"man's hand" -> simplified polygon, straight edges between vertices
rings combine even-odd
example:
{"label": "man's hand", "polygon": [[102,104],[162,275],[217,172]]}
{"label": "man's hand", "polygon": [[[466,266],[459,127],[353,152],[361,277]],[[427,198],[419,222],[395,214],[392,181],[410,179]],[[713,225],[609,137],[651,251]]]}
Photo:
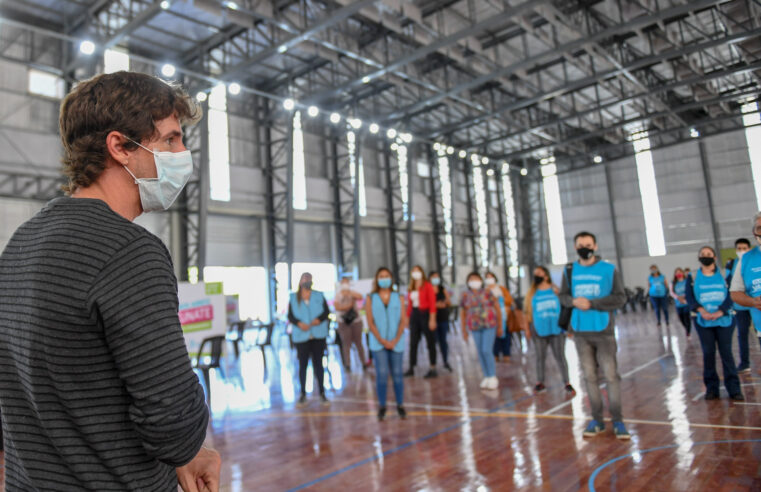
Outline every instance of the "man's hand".
{"label": "man's hand", "polygon": [[761,309],[761,296],[757,297],[754,297],[753,300],[753,307],[755,307],[757,309]]}
{"label": "man's hand", "polygon": [[432,317],[429,319],[428,326],[429,330],[431,331],[435,331],[437,327],[436,319]]}
{"label": "man's hand", "polygon": [[500,326],[497,330],[496,334],[498,338],[501,338],[503,335],[503,330]]}
{"label": "man's hand", "polygon": [[322,322],[317,318],[315,318],[311,323],[310,327],[311,326],[317,326]]}
{"label": "man's hand", "polygon": [[308,331],[310,328],[310,326],[305,323],[301,322],[299,322],[297,326],[302,330],[304,331]]}
{"label": "man's hand", "polygon": [[584,311],[589,310],[591,307],[591,302],[586,298],[583,297],[573,298],[573,306]]}
{"label": "man's hand", "polygon": [[213,449],[202,447],[193,460],[186,465],[176,469],[179,484],[184,492],[218,492],[221,461],[219,454]]}

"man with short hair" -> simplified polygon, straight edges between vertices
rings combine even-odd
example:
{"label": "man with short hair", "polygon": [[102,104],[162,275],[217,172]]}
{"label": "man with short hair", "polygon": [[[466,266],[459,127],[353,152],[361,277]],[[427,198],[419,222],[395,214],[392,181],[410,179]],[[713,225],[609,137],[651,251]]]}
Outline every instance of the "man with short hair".
{"label": "man with short hair", "polygon": [[729,290],[732,299],[736,304],[749,308],[749,312],[761,344],[761,245],[761,211],[754,216],[752,229],[757,245],[739,257],[733,266],[733,273]]}
{"label": "man with short hair", "polygon": [[77,85],[62,102],[59,122],[64,151],[65,196],[51,201],[16,231],[0,257],[0,398],[5,436],[5,485],[10,490],[110,490],[161,491],[176,490],[179,481],[184,491],[218,491],[220,461],[217,452],[202,447],[209,418],[203,391],[190,363],[178,317],[177,285],[169,253],[159,239],[131,221],[142,213],[168,208],[193,172],[192,160],[182,141],[181,123],[192,123],[199,115],[194,103],[183,91],[147,74],[121,72],[93,77]]}
{"label": "man with short hair", "polygon": [[623,307],[626,301],[626,295],[621,277],[613,264],[601,260],[595,253],[598,249],[595,235],[585,231],[577,234],[574,239],[575,247],[580,259],[572,264],[570,280],[565,274],[559,296],[562,305],[573,309],[570,323],[574,334],[574,339],[583,373],[592,413],[592,419],[588,424],[584,432],[584,437],[593,437],[603,432],[605,428],[603,417],[603,403],[599,385],[598,370],[599,366],[607,383],[609,410],[612,417],[614,434],[619,439],[629,439],[630,435],[623,422],[621,405],[620,378],[617,367],[614,311]]}
{"label": "man with short hair", "polygon": [[[738,374],[745,374],[750,373],[750,366],[748,338],[750,323],[751,322],[749,308],[738,304],[734,303],[733,308],[735,312],[735,318],[738,330],[738,343],[740,355],[740,361],[737,370]],[[745,238],[738,238],[735,242],[736,258],[728,260],[725,267],[727,287],[731,287],[732,279],[736,272],[736,268],[740,259],[745,253],[751,249],[750,241]]]}

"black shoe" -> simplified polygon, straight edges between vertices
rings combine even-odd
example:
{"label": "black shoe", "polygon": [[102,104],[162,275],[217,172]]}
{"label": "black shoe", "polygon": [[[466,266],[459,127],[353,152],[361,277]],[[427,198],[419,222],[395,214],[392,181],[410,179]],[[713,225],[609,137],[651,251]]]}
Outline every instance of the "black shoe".
{"label": "black shoe", "polygon": [[385,419],[386,411],[386,407],[381,407],[378,411],[377,415],[378,421],[382,421]]}
{"label": "black shoe", "polygon": [[434,369],[430,369],[425,375],[424,377],[425,379],[436,378],[437,376],[437,371]]}
{"label": "black shoe", "polygon": [[410,368],[412,369],[410,369],[404,373],[404,377],[413,377],[414,375],[414,369]]}
{"label": "black shoe", "polygon": [[719,398],[719,393],[717,392],[706,392],[705,396],[705,400],[718,400]]}
{"label": "black shoe", "polygon": [[572,395],[571,396],[576,394],[576,392],[573,386],[570,383],[565,385],[565,390],[568,395]]}
{"label": "black shoe", "polygon": [[398,407],[397,405],[397,412],[400,418],[404,420],[407,416],[407,413],[403,406],[399,405]]}
{"label": "black shoe", "polygon": [[453,372],[453,370],[451,366],[447,363],[444,364],[445,370],[446,368],[449,372]]}
{"label": "black shoe", "polygon": [[330,403],[325,394],[321,394],[320,396],[321,404],[324,405],[329,405],[329,403]]}
{"label": "black shoe", "polygon": [[539,383],[535,385],[534,390],[535,393],[540,393],[546,390],[546,388],[544,384],[543,383]]}
{"label": "black shoe", "polygon": [[297,406],[300,407],[302,407],[306,405],[307,401],[306,395],[304,394],[302,394],[297,402]]}
{"label": "black shoe", "polygon": [[730,396],[731,399],[735,401],[745,401],[744,395],[741,393],[737,393],[735,394]]}

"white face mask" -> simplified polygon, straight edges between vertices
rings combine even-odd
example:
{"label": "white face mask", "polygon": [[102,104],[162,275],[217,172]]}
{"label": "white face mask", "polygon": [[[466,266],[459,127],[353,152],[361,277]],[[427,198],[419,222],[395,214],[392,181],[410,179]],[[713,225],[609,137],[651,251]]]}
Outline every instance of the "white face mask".
{"label": "white face mask", "polygon": [[471,289],[476,290],[477,290],[481,289],[483,284],[480,280],[470,280],[469,282],[468,280],[468,285]]}
{"label": "white face mask", "polygon": [[491,286],[492,286],[496,284],[496,280],[495,279],[491,277],[487,277],[485,280],[486,285]]}
{"label": "white face mask", "polygon": [[133,178],[139,189],[142,208],[145,213],[169,209],[172,204],[188,181],[193,171],[193,164],[191,152],[187,150],[175,153],[171,152],[152,151],[139,143],[128,139],[153,154],[158,178],[138,178],[125,166],[124,168]]}
{"label": "white face mask", "polygon": [[746,251],[736,251],[737,257],[740,258],[743,256]]}
{"label": "white face mask", "polygon": [[350,284],[348,283],[343,283],[341,284],[340,285],[340,290],[343,291],[350,290]]}
{"label": "white face mask", "polygon": [[412,279],[417,280],[418,280],[422,279],[423,275],[422,272],[418,271],[413,271],[411,274]]}

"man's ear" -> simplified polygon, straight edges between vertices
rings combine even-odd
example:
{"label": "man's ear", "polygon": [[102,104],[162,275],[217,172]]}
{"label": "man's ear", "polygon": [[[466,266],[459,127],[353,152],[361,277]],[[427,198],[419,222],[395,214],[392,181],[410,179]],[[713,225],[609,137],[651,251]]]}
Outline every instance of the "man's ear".
{"label": "man's ear", "polygon": [[129,159],[130,151],[124,147],[128,140],[120,132],[114,131],[110,131],[106,137],[106,141],[107,157],[109,157],[116,163],[122,165],[127,165]]}

